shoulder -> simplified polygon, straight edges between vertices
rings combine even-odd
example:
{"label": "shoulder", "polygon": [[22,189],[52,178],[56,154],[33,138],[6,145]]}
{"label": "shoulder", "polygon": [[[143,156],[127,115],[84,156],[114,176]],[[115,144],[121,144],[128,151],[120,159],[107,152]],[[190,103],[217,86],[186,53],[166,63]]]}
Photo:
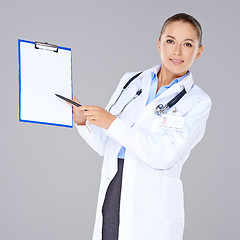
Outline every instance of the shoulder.
{"label": "shoulder", "polygon": [[128,72],[124,74],[120,81],[120,85],[122,85],[122,86],[126,84],[132,77],[139,73],[142,73],[136,78],[140,78],[153,70],[156,66],[150,68],[149,69],[140,71],[132,72]]}
{"label": "shoulder", "polygon": [[127,83],[132,77],[140,72],[141,71],[137,72],[128,72],[124,74],[120,81],[121,84],[123,85]]}
{"label": "shoulder", "polygon": [[207,102],[211,105],[212,102],[210,97],[205,91],[195,84],[193,84],[193,85],[190,91],[189,90],[189,95],[199,101],[203,101]]}
{"label": "shoulder", "polygon": [[212,106],[212,102],[210,96],[198,86],[195,84],[194,83],[192,87],[190,90],[186,95],[185,101],[183,98],[182,113],[183,111],[185,116],[185,114],[189,115],[194,116],[204,115],[208,116]]}

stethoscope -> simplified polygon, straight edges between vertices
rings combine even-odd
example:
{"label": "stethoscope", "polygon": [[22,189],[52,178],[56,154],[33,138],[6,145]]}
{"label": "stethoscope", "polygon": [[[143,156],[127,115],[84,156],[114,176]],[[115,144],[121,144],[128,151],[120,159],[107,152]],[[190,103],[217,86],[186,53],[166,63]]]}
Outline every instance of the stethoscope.
{"label": "stethoscope", "polygon": [[[157,105],[154,111],[154,113],[158,116],[162,115],[162,114],[167,112],[167,110],[175,105],[186,93],[185,87],[181,92],[172,99],[166,104],[161,104]],[[132,77],[124,86],[121,92],[118,97],[115,101],[111,106],[109,109],[109,113],[112,108],[117,102],[121,96],[124,91],[126,91],[127,88],[130,83],[142,73],[143,72],[140,72]],[[124,110],[128,104],[129,104],[137,97],[142,93],[142,89],[138,89],[134,97],[127,102],[124,106],[122,110],[117,114],[113,115],[116,116],[117,116],[121,114]]]}

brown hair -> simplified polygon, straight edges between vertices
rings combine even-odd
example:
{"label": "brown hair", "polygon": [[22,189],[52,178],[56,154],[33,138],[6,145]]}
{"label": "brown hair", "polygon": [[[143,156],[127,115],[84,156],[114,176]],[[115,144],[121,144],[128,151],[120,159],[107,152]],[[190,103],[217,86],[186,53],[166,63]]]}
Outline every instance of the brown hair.
{"label": "brown hair", "polygon": [[202,29],[200,24],[195,18],[188,14],[184,13],[178,13],[168,18],[164,23],[162,27],[159,39],[161,40],[161,37],[166,28],[169,23],[174,22],[180,21],[184,22],[188,22],[189,23],[196,29],[198,36],[199,43],[198,47],[201,47],[202,45]]}

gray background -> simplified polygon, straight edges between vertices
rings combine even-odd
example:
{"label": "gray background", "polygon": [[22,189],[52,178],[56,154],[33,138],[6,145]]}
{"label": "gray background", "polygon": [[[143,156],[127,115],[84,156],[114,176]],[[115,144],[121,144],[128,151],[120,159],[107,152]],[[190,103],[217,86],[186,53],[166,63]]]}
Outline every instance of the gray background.
{"label": "gray background", "polygon": [[119,80],[125,72],[143,70],[161,62],[157,51],[156,42],[163,22],[170,16],[179,12],[189,13],[199,20],[204,31],[203,42],[205,49],[201,57],[191,68],[195,83],[205,90],[212,98],[213,106],[204,138],[193,151],[183,168],[182,177],[184,186],[186,219],[184,240],[220,239],[239,239],[239,204],[240,200],[239,187],[239,146],[238,142],[239,126],[239,43],[240,32],[239,27],[239,13],[240,5],[238,1],[156,1],[109,1],[52,1],[0,0],[0,105],[1,109],[0,141],[0,240],[64,240],[91,239],[95,215],[102,160],[81,138],[75,129],[18,122],[18,58],[17,39],[44,41],[72,48],[74,93],[83,104],[93,104],[105,107]]}

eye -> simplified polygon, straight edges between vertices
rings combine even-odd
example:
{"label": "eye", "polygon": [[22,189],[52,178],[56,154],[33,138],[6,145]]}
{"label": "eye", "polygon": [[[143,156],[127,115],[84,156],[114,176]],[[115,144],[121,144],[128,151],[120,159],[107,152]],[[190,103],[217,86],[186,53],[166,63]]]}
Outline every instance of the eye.
{"label": "eye", "polygon": [[189,47],[192,47],[192,44],[188,43],[185,44]]}
{"label": "eye", "polygon": [[173,41],[169,39],[165,41],[168,43],[172,43]]}

